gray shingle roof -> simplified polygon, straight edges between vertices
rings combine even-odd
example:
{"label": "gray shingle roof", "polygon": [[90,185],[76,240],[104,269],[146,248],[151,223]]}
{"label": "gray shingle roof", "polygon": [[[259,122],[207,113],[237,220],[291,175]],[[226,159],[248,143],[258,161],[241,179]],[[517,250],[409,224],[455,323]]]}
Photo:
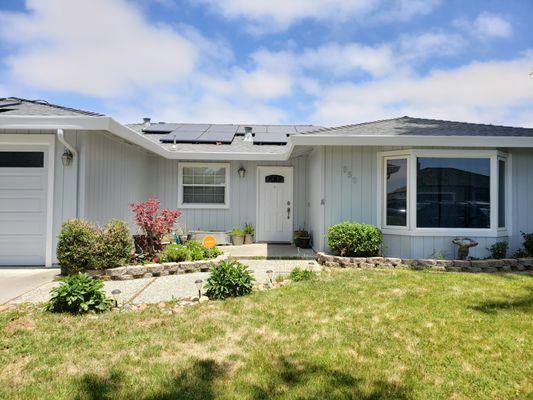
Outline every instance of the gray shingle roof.
{"label": "gray shingle roof", "polygon": [[13,97],[7,98],[0,98],[0,116],[51,116],[102,116],[102,114],[71,108],[49,103],[43,100],[31,100]]}
{"label": "gray shingle roof", "polygon": [[[267,154],[284,154],[287,148],[283,145],[259,145],[244,141],[244,127],[252,126],[252,132],[271,132],[275,133],[280,132],[285,132],[292,135],[323,128],[319,126],[307,125],[252,125],[254,124],[233,125],[236,129],[236,135],[230,144],[189,143],[161,143],[160,139],[166,136],[168,133],[146,133],[142,131],[147,126],[142,124],[128,124],[127,126],[166,149],[177,152],[205,153],[203,152],[230,153]],[[179,127],[185,128],[188,126],[197,128],[201,125],[204,129],[206,125],[212,127],[221,126],[227,127],[229,124],[190,124],[168,123],[172,129]]]}
{"label": "gray shingle roof", "polygon": [[478,136],[495,137],[499,136],[520,137],[533,137],[533,128],[526,128],[480,124],[440,120],[416,118],[406,116],[398,118],[330,128],[323,128],[305,133],[305,135],[323,135],[372,136],[400,136],[404,135],[417,136]]}

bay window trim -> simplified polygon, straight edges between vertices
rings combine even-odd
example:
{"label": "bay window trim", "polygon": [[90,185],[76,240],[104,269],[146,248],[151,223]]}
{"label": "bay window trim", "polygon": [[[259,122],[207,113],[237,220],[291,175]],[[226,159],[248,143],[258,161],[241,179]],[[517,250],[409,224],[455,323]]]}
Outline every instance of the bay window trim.
{"label": "bay window trim", "polygon": [[[511,214],[510,216],[511,190],[510,155],[496,150],[469,150],[457,149],[453,150],[443,149],[410,149],[406,150],[399,150],[378,152],[378,192],[378,204],[377,221],[379,226],[384,234],[419,236],[460,236],[499,237],[507,236],[510,230]],[[426,228],[417,228],[417,157],[424,158],[490,158],[490,228],[440,228],[436,227]],[[386,163],[388,159],[407,158],[407,226],[390,226],[386,224],[387,203],[386,182]],[[498,162],[501,158],[506,161],[505,175],[505,227],[498,227],[498,185],[499,181]]]}
{"label": "bay window trim", "polygon": [[[230,186],[231,164],[229,163],[194,162],[178,162],[178,208],[185,209],[229,209],[230,205]],[[225,168],[225,184],[223,185],[215,185],[220,187],[224,186],[224,203],[183,203],[183,185],[184,187],[183,178],[183,169],[188,167],[219,168]],[[214,185],[205,185],[208,186],[216,186]]]}

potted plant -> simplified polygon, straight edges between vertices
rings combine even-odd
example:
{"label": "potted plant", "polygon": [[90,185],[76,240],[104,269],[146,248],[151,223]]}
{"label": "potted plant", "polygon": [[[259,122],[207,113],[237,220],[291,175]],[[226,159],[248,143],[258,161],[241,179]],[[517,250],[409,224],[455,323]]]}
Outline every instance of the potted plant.
{"label": "potted plant", "polygon": [[304,230],[296,230],[298,231],[294,231],[293,240],[295,246],[301,248],[310,248],[311,246],[311,236],[308,231]]}
{"label": "potted plant", "polygon": [[232,229],[230,233],[233,245],[243,245],[244,241],[244,233],[242,230],[238,229]]}
{"label": "potted plant", "polygon": [[244,244],[252,244],[253,242],[253,236],[255,232],[255,231],[254,227],[250,224],[246,223],[243,230],[244,232]]}
{"label": "potted plant", "polygon": [[183,224],[179,224],[175,230],[175,234],[178,238],[180,244],[185,244],[189,239],[189,232],[187,226]]}

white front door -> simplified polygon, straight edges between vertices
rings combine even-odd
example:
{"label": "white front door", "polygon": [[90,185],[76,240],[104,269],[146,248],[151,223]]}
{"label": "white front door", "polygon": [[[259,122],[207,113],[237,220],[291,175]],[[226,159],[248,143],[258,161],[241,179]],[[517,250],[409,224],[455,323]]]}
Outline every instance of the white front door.
{"label": "white front door", "polygon": [[293,167],[276,167],[258,167],[258,187],[257,240],[269,242],[291,242],[293,230]]}

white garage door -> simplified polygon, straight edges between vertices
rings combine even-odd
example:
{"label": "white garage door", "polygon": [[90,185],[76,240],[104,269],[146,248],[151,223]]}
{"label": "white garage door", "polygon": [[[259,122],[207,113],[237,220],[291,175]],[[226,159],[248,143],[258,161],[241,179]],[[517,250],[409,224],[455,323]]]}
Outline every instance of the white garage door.
{"label": "white garage door", "polygon": [[23,146],[0,146],[0,265],[45,265],[47,206],[47,199],[48,159],[47,148],[43,147]]}

